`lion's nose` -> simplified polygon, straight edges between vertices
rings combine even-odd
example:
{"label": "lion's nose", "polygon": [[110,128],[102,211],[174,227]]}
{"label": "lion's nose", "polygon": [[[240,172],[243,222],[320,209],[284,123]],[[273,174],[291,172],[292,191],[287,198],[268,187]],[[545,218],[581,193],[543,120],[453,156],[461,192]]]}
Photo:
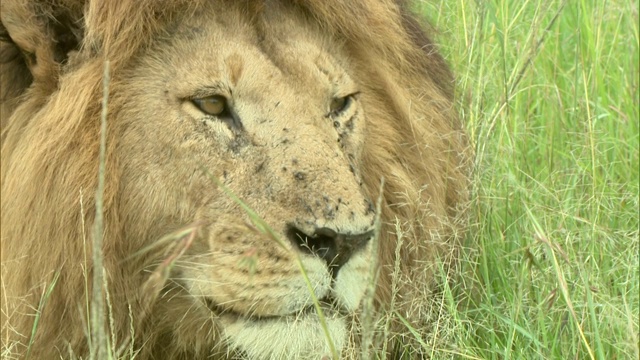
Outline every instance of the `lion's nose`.
{"label": "lion's nose", "polygon": [[325,260],[333,277],[335,277],[342,266],[359,250],[363,248],[374,235],[374,231],[372,230],[359,234],[346,234],[338,233],[332,229],[324,227],[316,229],[313,234],[307,234],[293,226],[289,226],[287,232],[289,238],[302,252],[315,255]]}

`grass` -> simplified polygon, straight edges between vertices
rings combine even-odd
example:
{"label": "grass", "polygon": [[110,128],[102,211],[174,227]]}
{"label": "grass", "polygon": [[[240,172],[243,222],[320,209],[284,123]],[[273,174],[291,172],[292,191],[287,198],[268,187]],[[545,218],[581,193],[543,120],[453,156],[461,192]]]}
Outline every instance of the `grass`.
{"label": "grass", "polygon": [[639,359],[639,188],[638,74],[639,66],[638,1],[491,0],[474,2],[441,0],[417,2],[416,7],[440,32],[437,36],[441,51],[457,75],[459,105],[477,155],[471,230],[462,264],[464,270],[447,303],[456,329],[451,349],[441,349],[442,356],[454,350],[459,358],[505,359]]}

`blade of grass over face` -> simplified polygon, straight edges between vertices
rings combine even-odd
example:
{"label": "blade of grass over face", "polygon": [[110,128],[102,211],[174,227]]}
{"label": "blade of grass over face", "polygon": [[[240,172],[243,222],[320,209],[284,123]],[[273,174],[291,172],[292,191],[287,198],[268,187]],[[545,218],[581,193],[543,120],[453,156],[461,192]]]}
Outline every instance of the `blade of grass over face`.
{"label": "blade of grass over face", "polygon": [[[374,336],[374,315],[375,307],[374,305],[375,291],[379,274],[379,264],[374,258],[369,266],[369,282],[365,294],[362,307],[362,313],[361,324],[362,328],[361,345],[361,359],[371,358],[372,345]],[[376,202],[376,217],[374,223],[374,235],[371,246],[372,246],[371,253],[376,255],[378,252],[380,228],[381,224],[380,218],[385,182],[384,178],[381,178],[378,198]]]}
{"label": "blade of grass over face", "polygon": [[34,321],[29,341],[25,358],[29,360],[32,345],[36,335],[40,319],[40,315],[45,307],[48,300],[56,285],[59,278],[60,273],[56,272],[53,277],[53,278],[47,287],[43,295],[40,300]]}
{"label": "blade of grass over face", "polygon": [[103,262],[103,255],[102,251],[104,226],[103,221],[103,203],[105,172],[106,152],[106,138],[110,76],[109,71],[109,61],[105,61],[104,65],[103,82],[103,91],[101,123],[99,161],[98,184],[95,197],[96,210],[93,235],[92,252],[93,265],[92,270],[93,275],[92,288],[91,327],[91,343],[93,347],[92,358],[99,359],[106,359],[108,352],[105,322],[105,308],[103,294],[104,275]]}

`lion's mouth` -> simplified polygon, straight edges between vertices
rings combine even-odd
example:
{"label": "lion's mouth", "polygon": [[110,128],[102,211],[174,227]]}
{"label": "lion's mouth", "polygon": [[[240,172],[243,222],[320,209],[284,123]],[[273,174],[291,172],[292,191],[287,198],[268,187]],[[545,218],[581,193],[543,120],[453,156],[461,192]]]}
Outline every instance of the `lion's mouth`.
{"label": "lion's mouth", "polygon": [[[238,319],[245,319],[253,321],[263,321],[289,319],[301,318],[302,317],[317,315],[317,310],[315,305],[311,304],[301,309],[288,314],[276,315],[261,315],[242,313],[224,307],[217,304],[210,298],[204,298],[204,302],[206,306],[211,312],[217,316],[231,317]],[[327,297],[319,300],[318,303],[322,312],[325,316],[344,315],[348,315],[348,311],[337,305],[335,299]]]}

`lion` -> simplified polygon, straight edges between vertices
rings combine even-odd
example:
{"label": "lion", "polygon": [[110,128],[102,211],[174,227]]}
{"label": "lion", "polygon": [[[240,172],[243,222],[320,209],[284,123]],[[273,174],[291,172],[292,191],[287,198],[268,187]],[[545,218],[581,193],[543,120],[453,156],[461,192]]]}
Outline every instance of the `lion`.
{"label": "lion", "polygon": [[[93,305],[102,303],[102,330],[114,357],[144,359],[316,359],[334,357],[357,358],[349,349],[383,344],[389,352],[408,340],[399,324],[388,338],[363,342],[362,335],[386,312],[396,312],[420,330],[429,325],[422,312],[439,285],[435,271],[454,265],[463,232],[468,192],[468,146],[463,126],[454,107],[454,79],[447,65],[404,1],[263,0],[224,1],[148,0],[4,0],[1,13],[2,109],[2,334],[3,356],[38,359],[97,357]],[[91,285],[95,272],[104,274],[102,290]],[[102,257],[93,257],[96,239],[102,239]]]}

